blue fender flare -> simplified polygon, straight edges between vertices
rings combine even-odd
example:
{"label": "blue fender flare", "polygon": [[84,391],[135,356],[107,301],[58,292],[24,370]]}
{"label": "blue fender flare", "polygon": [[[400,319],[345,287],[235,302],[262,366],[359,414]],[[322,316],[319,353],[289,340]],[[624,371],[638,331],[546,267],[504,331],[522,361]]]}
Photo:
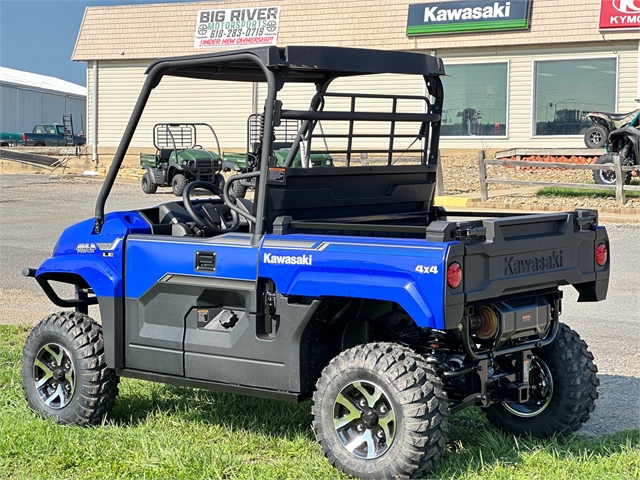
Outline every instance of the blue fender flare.
{"label": "blue fender flare", "polygon": [[410,276],[373,276],[366,274],[351,274],[347,277],[330,273],[302,271],[292,279],[290,285],[284,288],[283,294],[317,297],[328,296],[347,298],[360,298],[387,301],[396,303],[407,312],[419,327],[427,327],[440,329],[444,328],[444,312],[437,310],[438,306],[431,305],[428,299],[423,297],[418,286]]}
{"label": "blue fender flare", "polygon": [[44,261],[38,269],[36,273],[36,277],[47,278],[55,278],[55,274],[72,274],[77,275],[83,278],[98,297],[118,297],[123,295],[123,282],[120,273],[117,271],[102,258],[97,255],[85,254],[76,254],[74,255],[54,256]]}

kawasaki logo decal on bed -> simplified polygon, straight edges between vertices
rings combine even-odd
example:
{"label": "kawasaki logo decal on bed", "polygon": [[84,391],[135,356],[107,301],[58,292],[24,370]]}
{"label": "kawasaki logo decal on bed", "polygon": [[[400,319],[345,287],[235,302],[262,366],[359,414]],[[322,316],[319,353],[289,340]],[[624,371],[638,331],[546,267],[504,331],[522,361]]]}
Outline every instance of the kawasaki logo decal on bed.
{"label": "kawasaki logo decal on bed", "polygon": [[264,253],[263,258],[263,262],[269,264],[275,264],[298,265],[312,265],[312,255],[286,256],[279,255],[275,255],[270,253]]}
{"label": "kawasaki logo decal on bed", "polygon": [[563,264],[563,250],[557,251],[559,252],[554,251],[548,256],[537,257],[522,259],[515,258],[512,256],[504,258],[504,276],[516,275],[525,273],[538,272],[562,268]]}

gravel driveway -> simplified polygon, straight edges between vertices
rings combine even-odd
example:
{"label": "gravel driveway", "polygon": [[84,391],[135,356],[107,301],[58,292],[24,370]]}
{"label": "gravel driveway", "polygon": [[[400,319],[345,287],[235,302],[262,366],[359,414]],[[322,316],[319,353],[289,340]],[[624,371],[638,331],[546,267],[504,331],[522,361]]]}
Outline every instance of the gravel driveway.
{"label": "gravel driveway", "polygon": [[[622,207],[616,203],[615,197],[590,199],[553,197],[537,197],[532,193],[524,195],[518,190],[523,189],[518,185],[499,184],[488,184],[489,191],[511,189],[519,195],[515,198],[511,196],[495,196],[489,198],[488,203],[515,203],[520,204],[525,208],[534,209],[544,206],[551,205],[562,210],[572,210],[576,208],[601,208],[614,209],[621,208],[625,210],[640,208],[640,198],[628,198],[626,204]],[[474,193],[479,192],[479,171],[477,155],[459,155],[442,157],[444,185],[447,195]],[[517,169],[512,167],[496,166],[488,165],[487,170],[487,177],[494,179],[508,179],[512,180],[575,183],[593,183],[592,172],[585,170],[537,169]],[[632,180],[634,185],[639,185],[638,177]]]}
{"label": "gravel driveway", "polygon": [[[640,305],[640,276],[637,271],[640,257],[640,228],[636,225],[608,225],[611,242],[612,274],[608,299],[604,302],[579,304],[573,287],[565,289],[563,321],[579,332],[589,345],[595,356],[600,373],[600,399],[591,420],[580,432],[589,435],[598,435],[633,428],[640,428]],[[24,277],[19,273],[24,266],[36,267],[49,256],[59,235],[66,226],[92,216],[95,202],[101,183],[95,179],[51,177],[42,175],[0,175],[0,324],[33,324],[57,308],[49,302],[33,280]],[[155,195],[144,195],[137,183],[117,183],[114,188],[107,204],[107,211],[138,208],[152,205],[176,198],[166,188]],[[97,317],[97,308],[92,306],[91,314]]]}

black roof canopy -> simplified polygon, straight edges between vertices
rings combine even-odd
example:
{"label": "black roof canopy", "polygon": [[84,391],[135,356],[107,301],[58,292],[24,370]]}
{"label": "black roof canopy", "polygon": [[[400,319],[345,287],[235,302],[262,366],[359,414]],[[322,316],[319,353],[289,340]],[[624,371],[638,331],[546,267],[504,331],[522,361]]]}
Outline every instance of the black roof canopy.
{"label": "black roof canopy", "polygon": [[274,71],[287,69],[287,81],[304,82],[315,82],[322,78],[372,74],[390,73],[429,76],[444,76],[444,67],[441,59],[422,53],[320,46],[290,46],[282,48],[274,46],[266,46],[246,49],[162,59],[153,62],[146,70],[147,75],[154,70],[163,75],[209,79],[256,82],[265,81],[264,68]]}

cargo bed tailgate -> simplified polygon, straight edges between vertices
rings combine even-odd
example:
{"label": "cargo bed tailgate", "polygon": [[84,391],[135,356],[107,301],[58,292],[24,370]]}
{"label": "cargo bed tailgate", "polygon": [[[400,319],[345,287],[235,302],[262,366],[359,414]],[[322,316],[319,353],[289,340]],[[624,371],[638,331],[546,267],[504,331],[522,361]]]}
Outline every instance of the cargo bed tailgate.
{"label": "cargo bed tailgate", "polygon": [[608,239],[605,228],[597,226],[596,212],[578,210],[574,212],[521,216],[483,220],[482,225],[486,229],[483,240],[466,243],[464,262],[464,289],[467,303],[517,293],[571,284],[580,292],[579,301],[599,301],[606,297],[609,274],[609,260],[601,266],[596,263],[595,248],[602,243],[609,249]]}

